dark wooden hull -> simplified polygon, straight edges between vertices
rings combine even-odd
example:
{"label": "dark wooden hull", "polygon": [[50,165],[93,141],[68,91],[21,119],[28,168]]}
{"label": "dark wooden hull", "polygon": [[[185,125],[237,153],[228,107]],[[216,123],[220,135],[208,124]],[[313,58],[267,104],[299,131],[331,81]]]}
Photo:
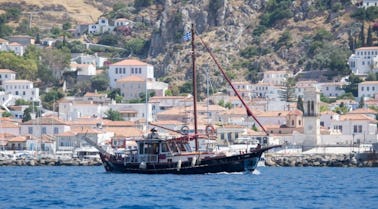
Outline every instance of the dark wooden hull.
{"label": "dark wooden hull", "polygon": [[141,169],[140,163],[126,163],[121,159],[117,159],[113,156],[100,153],[100,156],[106,171],[108,172],[121,173],[129,173],[152,174],[204,174],[209,173],[232,172],[242,172],[247,171],[251,172],[256,168],[261,156],[263,152],[274,147],[266,147],[268,148],[258,149],[246,154],[232,155],[233,156],[214,157],[203,159],[199,162],[194,165],[188,161],[183,161],[179,166],[177,162],[173,163],[146,163],[145,167]]}

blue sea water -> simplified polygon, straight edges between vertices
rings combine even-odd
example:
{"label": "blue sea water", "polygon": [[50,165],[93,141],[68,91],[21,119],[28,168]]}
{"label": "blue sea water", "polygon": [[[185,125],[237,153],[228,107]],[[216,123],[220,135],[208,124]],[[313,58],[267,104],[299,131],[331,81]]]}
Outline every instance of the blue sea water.
{"label": "blue sea water", "polygon": [[313,168],[309,167],[297,168],[275,167],[260,167],[252,174],[235,173],[229,174],[225,173],[201,175],[159,175],[117,174],[105,173],[103,167],[0,167],[0,209],[33,208],[161,208],[167,209],[191,208],[228,208],[343,208],[378,208],[378,168]]}

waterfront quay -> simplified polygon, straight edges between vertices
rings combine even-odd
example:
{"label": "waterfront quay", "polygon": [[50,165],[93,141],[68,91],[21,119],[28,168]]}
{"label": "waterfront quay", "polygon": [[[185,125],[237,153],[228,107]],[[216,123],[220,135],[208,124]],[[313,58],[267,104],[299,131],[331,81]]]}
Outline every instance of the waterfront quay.
{"label": "waterfront quay", "polygon": [[102,165],[101,161],[99,157],[89,158],[84,158],[72,157],[52,155],[39,155],[17,154],[9,152],[0,152],[0,166],[97,166]]}
{"label": "waterfront quay", "polygon": [[292,154],[270,153],[266,153],[265,156],[265,165],[268,166],[293,167],[378,167],[378,158],[364,159],[360,158],[357,153],[343,154],[331,154],[327,153],[323,154]]}

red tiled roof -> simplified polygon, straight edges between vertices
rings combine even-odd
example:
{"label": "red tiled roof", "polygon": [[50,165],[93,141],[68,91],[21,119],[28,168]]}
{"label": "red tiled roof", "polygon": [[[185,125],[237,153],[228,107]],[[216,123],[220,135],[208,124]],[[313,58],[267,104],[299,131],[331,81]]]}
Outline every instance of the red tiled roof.
{"label": "red tiled roof", "polygon": [[130,59],[126,59],[112,64],[109,66],[146,66],[150,64],[148,64],[138,60]]}

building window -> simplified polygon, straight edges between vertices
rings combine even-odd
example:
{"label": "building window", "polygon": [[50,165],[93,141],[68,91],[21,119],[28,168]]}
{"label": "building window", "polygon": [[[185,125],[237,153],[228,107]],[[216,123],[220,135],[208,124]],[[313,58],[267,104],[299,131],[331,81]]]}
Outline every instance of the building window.
{"label": "building window", "polygon": [[131,74],[134,74],[134,68],[131,68]]}
{"label": "building window", "polygon": [[28,127],[28,134],[33,134],[33,127]]}
{"label": "building window", "polygon": [[115,73],[118,74],[118,68],[115,68]]}
{"label": "building window", "polygon": [[54,127],[54,134],[58,134],[59,132],[59,128],[58,127]]}
{"label": "building window", "polygon": [[46,127],[42,127],[41,133],[44,134],[48,133],[47,132]]}

